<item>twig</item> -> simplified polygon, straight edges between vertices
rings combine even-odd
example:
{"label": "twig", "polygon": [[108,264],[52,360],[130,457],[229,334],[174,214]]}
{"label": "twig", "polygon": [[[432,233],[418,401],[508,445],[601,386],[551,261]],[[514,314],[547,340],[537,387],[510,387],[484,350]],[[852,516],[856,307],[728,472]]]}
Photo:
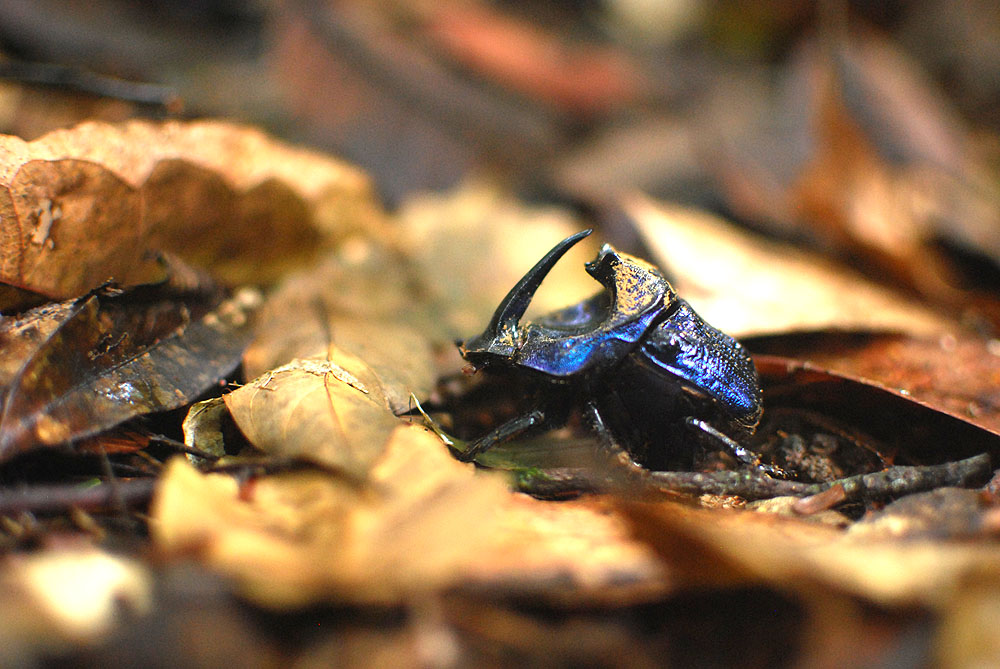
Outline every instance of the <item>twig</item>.
{"label": "twig", "polygon": [[528,109],[523,102],[485,91],[479,84],[465,82],[416,48],[397,38],[388,30],[359,19],[350,11],[330,11],[328,4],[312,0],[298,0],[291,5],[307,20],[313,32],[325,42],[329,49],[344,56],[370,80],[395,97],[412,110],[443,121],[443,125],[507,144],[510,137],[517,137],[522,144],[550,148],[559,140],[557,119],[540,109]]}
{"label": "twig", "polygon": [[163,85],[139,82],[133,82],[59,64],[16,61],[0,61],[0,78],[31,84],[68,89],[87,94],[171,110],[177,107],[179,99],[175,91],[171,88]]}
{"label": "twig", "polygon": [[221,458],[220,456],[188,445],[178,440],[159,434],[150,435],[150,441],[163,445],[177,451],[197,456],[206,460],[215,461]]}
{"label": "twig", "polygon": [[44,513],[76,508],[87,511],[120,510],[121,506],[137,506],[147,503],[151,498],[156,482],[153,478],[117,480],[115,486],[107,484],[85,487],[78,484],[48,485],[34,485],[29,487],[7,488],[0,488],[0,515],[13,515],[25,512]]}
{"label": "twig", "polygon": [[838,486],[843,488],[842,502],[903,496],[944,486],[965,486],[979,479],[985,480],[990,472],[990,459],[987,453],[940,465],[918,466],[894,466],[878,472],[853,476],[830,482],[811,484],[774,479],[752,470],[702,473],[692,472],[651,472],[651,482],[671,490],[693,494],[722,494],[737,495],[750,500],[781,496],[809,497]]}

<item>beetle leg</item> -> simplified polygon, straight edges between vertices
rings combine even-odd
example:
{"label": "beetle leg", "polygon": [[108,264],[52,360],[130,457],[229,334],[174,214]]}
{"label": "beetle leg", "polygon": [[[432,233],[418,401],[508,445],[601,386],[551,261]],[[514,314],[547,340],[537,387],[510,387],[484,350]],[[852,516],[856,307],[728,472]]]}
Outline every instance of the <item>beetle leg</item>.
{"label": "beetle leg", "polygon": [[490,432],[471,443],[465,451],[457,454],[459,461],[470,462],[482,453],[498,445],[515,438],[544,422],[545,416],[542,411],[536,409],[524,415],[515,418],[500,425]]}
{"label": "beetle leg", "polygon": [[643,479],[648,475],[648,471],[636,462],[631,455],[617,440],[607,427],[596,404],[592,401],[588,401],[586,407],[593,429],[597,434],[600,445],[611,457],[615,463],[622,466],[626,472],[639,475]]}
{"label": "beetle leg", "polygon": [[786,479],[790,477],[782,467],[761,462],[759,455],[736,442],[736,441],[710,425],[706,422],[689,416],[685,420],[687,426],[694,430],[698,430],[722,444],[736,459],[745,464],[757,468],[772,477]]}

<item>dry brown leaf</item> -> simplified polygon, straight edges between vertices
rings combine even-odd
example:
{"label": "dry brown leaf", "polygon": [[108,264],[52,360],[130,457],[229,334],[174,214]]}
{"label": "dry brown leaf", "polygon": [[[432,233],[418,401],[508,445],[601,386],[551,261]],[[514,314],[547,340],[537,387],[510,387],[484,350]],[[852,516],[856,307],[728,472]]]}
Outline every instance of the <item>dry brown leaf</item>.
{"label": "dry brown leaf", "polygon": [[327,356],[294,360],[269,372],[225,396],[226,404],[234,420],[244,434],[257,448],[274,455],[303,458],[344,471],[354,476],[363,477],[383,452],[386,440],[399,423],[387,404],[386,394],[376,374],[363,360],[333,346]]}
{"label": "dry brown leaf", "polygon": [[244,356],[245,371],[258,380],[225,398],[235,419],[252,442],[267,452],[290,456],[300,456],[362,476],[373,460],[381,454],[386,439],[398,422],[393,414],[411,409],[410,394],[426,398],[436,380],[431,344],[444,338],[441,327],[429,317],[406,259],[380,241],[355,238],[327,256],[320,265],[290,276],[274,292],[257,319],[255,340]]}
{"label": "dry brown leaf", "polygon": [[248,596],[266,605],[284,607],[322,601],[396,603],[418,594],[460,584],[488,585],[507,591],[544,590],[543,585],[556,583],[582,596],[618,589],[633,591],[641,585],[649,592],[664,587],[663,573],[646,548],[628,539],[621,520],[583,504],[548,504],[509,492],[501,477],[485,474],[454,460],[433,435],[415,426],[398,426],[385,455],[372,470],[368,487],[360,488],[336,476],[320,472],[286,474],[259,479],[242,491],[233,479],[220,475],[201,475],[179,458],[169,465],[151,510],[154,539],[167,553],[193,555],[236,580]]}
{"label": "dry brown leaf", "polygon": [[30,143],[9,135],[0,138],[0,281],[58,298],[79,295],[111,277],[122,283],[144,282],[157,273],[149,253],[166,250],[197,263],[215,265],[220,277],[233,283],[270,281],[292,264],[311,259],[322,245],[360,231],[382,230],[383,218],[365,174],[336,160],[277,142],[256,129],[220,122],[162,123],[134,121],[119,125],[92,123],[50,133]]}
{"label": "dry brown leaf", "polygon": [[960,334],[929,338],[894,336],[870,336],[846,339],[835,335],[827,337],[807,337],[796,343],[793,337],[760,338],[751,343],[756,355],[772,353],[807,361],[815,367],[871,382],[898,391],[915,400],[989,430],[1000,433],[1000,395],[996,392],[1000,384],[1000,340],[984,339],[967,334]]}
{"label": "dry brown leaf", "polygon": [[362,357],[380,378],[394,410],[405,410],[410,392],[423,396],[435,379],[430,362],[429,342],[446,339],[442,326],[431,317],[421,297],[417,282],[405,258],[382,243],[371,239],[353,239],[330,254],[318,265],[287,277],[271,295],[256,320],[255,340],[243,358],[247,376],[258,376],[293,359],[324,354],[331,341],[340,348]]}
{"label": "dry brown leaf", "polygon": [[656,202],[634,194],[625,204],[649,246],[659,255],[651,259],[668,272],[678,291],[706,320],[729,334],[740,336],[826,329],[896,331],[917,334],[936,334],[950,330],[952,323],[905,297],[868,280],[817,255],[745,233],[707,213]]}

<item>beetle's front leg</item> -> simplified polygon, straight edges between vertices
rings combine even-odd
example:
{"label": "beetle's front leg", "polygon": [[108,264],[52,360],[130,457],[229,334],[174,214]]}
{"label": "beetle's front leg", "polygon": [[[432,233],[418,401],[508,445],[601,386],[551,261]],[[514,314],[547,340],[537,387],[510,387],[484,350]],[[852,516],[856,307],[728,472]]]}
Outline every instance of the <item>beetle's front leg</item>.
{"label": "beetle's front leg", "polygon": [[754,467],[775,478],[788,479],[790,475],[779,466],[766,464],[761,461],[759,455],[741,445],[727,435],[713,427],[706,422],[689,416],[685,420],[686,425],[693,430],[697,430],[721,443],[736,459],[745,464]]}
{"label": "beetle's front leg", "polygon": [[517,417],[500,425],[485,435],[473,441],[465,451],[457,453],[457,459],[464,462],[471,462],[480,454],[494,447],[517,437],[543,423],[545,419],[545,413],[537,409]]}

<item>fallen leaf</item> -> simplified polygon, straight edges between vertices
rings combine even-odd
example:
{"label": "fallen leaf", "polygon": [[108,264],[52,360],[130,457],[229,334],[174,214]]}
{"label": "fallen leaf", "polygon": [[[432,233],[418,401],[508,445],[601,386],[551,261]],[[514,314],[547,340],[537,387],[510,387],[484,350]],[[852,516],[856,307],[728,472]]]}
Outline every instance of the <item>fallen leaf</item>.
{"label": "fallen leaf", "polygon": [[647,259],[665,269],[678,292],[708,322],[731,335],[742,336],[828,329],[876,331],[895,331],[919,334],[938,334],[955,328],[948,320],[911,299],[876,284],[820,256],[744,232],[707,213],[652,201],[636,194],[625,202],[646,242],[659,256]]}
{"label": "fallen leaf", "polygon": [[430,42],[459,64],[473,70],[479,75],[566,112],[585,118],[608,113],[626,106],[638,97],[640,92],[638,67],[623,52],[595,44],[577,46],[562,42],[526,21],[480,5],[451,3],[423,12],[420,28]]}
{"label": "fallen leaf", "polygon": [[871,540],[956,540],[982,538],[987,533],[984,521],[991,510],[981,491],[947,487],[904,497],[894,501],[878,512],[867,515],[847,529],[848,536],[858,539]]}
{"label": "fallen leaf", "polygon": [[26,331],[37,345],[33,350],[20,348],[20,362],[4,362],[8,370],[18,368],[5,387],[3,410],[0,420],[0,459],[41,446],[56,446],[97,434],[136,415],[172,409],[188,403],[236,368],[249,336],[248,312],[260,301],[257,293],[245,290],[229,301],[218,303],[196,299],[178,302],[176,294],[105,289],[63,305],[42,307],[6,324],[7,337]]}
{"label": "fallen leaf", "polygon": [[0,638],[3,642],[5,661],[12,661],[11,650],[47,644],[57,647],[68,642],[94,643],[107,636],[119,622],[123,604],[132,614],[145,615],[151,611],[153,604],[152,580],[147,568],[135,560],[118,556],[87,546],[73,546],[36,553],[7,557],[0,578],[2,585],[2,610],[11,614],[4,616]]}
{"label": "fallen leaf", "polygon": [[[445,320],[453,337],[467,337],[481,331],[503,297],[533,264],[559,241],[587,226],[576,221],[565,209],[554,207],[526,207],[488,184],[471,183],[448,194],[415,196],[403,204],[399,213],[402,237],[408,240],[411,257],[433,314]],[[585,240],[568,252],[546,278],[531,304],[528,315],[548,312],[594,294],[602,287],[583,270],[583,264],[596,256],[596,240]]]}
{"label": "fallen leaf", "polygon": [[[501,298],[537,258],[525,254],[535,248],[540,257],[572,227],[567,216],[554,209],[538,211],[522,208],[491,189],[473,187],[442,199],[408,204],[399,236],[409,242],[406,256],[376,240],[354,240],[326,258],[319,266],[288,277],[271,296],[257,320],[255,341],[244,356],[247,373],[259,375],[256,381],[226,397],[237,424],[254,444],[268,452],[304,457],[360,475],[378,455],[396,419],[391,415],[412,409],[410,396],[427,397],[440,375],[434,362],[437,349],[453,350],[453,340],[483,326]],[[543,307],[559,302],[567,292],[592,293],[599,287],[581,268],[580,252],[575,253],[579,266],[557,268],[537,297]],[[362,382],[365,392],[337,377],[336,369],[346,369]],[[460,239],[474,252],[460,252]]]}
{"label": "fallen leaf", "polygon": [[728,158],[714,162],[731,207],[742,217],[816,238],[863,267],[874,277],[914,289],[946,308],[975,305],[974,297],[955,288],[964,281],[975,287],[982,273],[969,272],[942,251],[940,243],[990,258],[996,263],[1000,246],[997,209],[1000,198],[995,171],[959,114],[906,54],[877,32],[853,27],[849,32],[832,30],[824,39],[810,39],[799,49],[771,106],[734,142]]}
{"label": "fallen leaf", "polygon": [[[220,458],[225,455],[225,446],[222,425],[223,418],[227,410],[224,399],[220,397],[216,397],[193,404],[188,411],[182,424],[185,445]],[[188,454],[188,458],[196,464],[204,458],[192,454]]]}
{"label": "fallen leaf", "polygon": [[54,298],[75,297],[112,278],[124,285],[147,282],[158,274],[154,253],[170,251],[189,261],[214,268],[218,276],[233,284],[272,281],[288,268],[314,258],[319,250],[360,231],[370,235],[383,228],[383,215],[374,200],[368,179],[359,171],[328,157],[284,145],[253,129],[220,122],[161,123],[134,121],[119,125],[86,123],[69,130],[55,131],[30,143],[13,136],[0,136],[0,230],[5,241],[1,249],[0,281]]}
{"label": "fallen leaf", "polygon": [[924,464],[945,463],[989,452],[993,463],[1000,461],[1000,434],[970,422],[967,418],[933,407],[910,396],[907,392],[884,387],[875,382],[824,369],[810,363],[777,356],[756,355],[754,359],[764,387],[765,418],[777,409],[805,411],[832,419],[837,424],[873,440],[878,451],[896,460]]}
{"label": "fallen leaf", "polygon": [[433,343],[447,338],[442,325],[434,319],[422,297],[418,280],[406,258],[383,243],[370,239],[357,239],[343,245],[317,265],[286,277],[270,296],[255,319],[255,337],[244,358],[245,372],[250,376],[258,376],[293,359],[324,355],[330,343],[363,359],[380,380],[381,387],[394,411],[406,411],[410,392],[423,397],[435,381],[431,350]]}
{"label": "fallen leaf", "polygon": [[799,593],[806,601],[844,593],[878,605],[896,607],[921,606],[942,611],[964,591],[969,576],[990,574],[989,583],[1000,579],[1000,558],[992,545],[955,543],[923,539],[904,542],[871,538],[861,533],[856,537],[837,529],[788,516],[724,510],[707,511],[667,504],[626,504],[624,510],[638,536],[657,549],[671,567],[687,581],[715,585],[763,581],[784,592]]}
{"label": "fallen leaf", "polygon": [[501,476],[485,474],[454,460],[433,435],[415,426],[398,426],[383,457],[371,468],[368,485],[360,486],[335,475],[318,471],[257,478],[249,498],[241,497],[237,482],[223,475],[201,475],[179,458],[169,464],[151,510],[154,540],[167,554],[190,554],[237,580],[246,595],[265,605],[285,608],[323,601],[393,604],[442,588],[464,584],[538,595],[549,591],[554,582],[561,590],[583,598],[607,596],[614,592],[660,592],[665,585],[662,572],[646,550],[628,539],[620,522],[605,511],[585,505],[551,505],[509,492]]}
{"label": "fallen leaf", "polygon": [[362,359],[332,346],[327,356],[294,360],[263,375],[225,396],[225,402],[234,420],[248,440],[258,448],[273,455],[302,458],[346,472],[356,477],[363,477],[382,454],[387,440],[398,424],[378,377]]}
{"label": "fallen leaf", "polygon": [[774,354],[809,362],[817,368],[825,369],[861,380],[868,380],[991,431],[1000,433],[1000,346],[998,341],[960,332],[932,338],[895,335],[818,333],[784,336],[778,335],[747,339],[743,342],[756,354]]}

